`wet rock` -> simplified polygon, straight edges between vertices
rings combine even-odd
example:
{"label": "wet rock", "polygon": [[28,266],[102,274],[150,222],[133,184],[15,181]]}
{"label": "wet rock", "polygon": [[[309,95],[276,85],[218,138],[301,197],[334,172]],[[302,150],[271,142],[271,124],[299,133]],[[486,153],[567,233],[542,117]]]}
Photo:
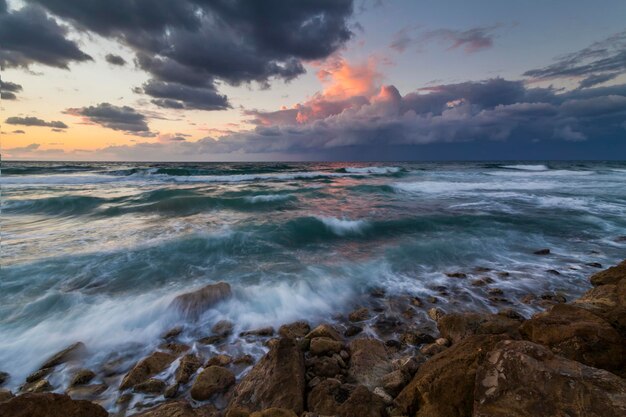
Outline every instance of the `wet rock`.
{"label": "wet rock", "polygon": [[226,392],[235,382],[235,377],[232,372],[225,368],[217,366],[210,366],[202,371],[195,380],[193,384],[190,392],[193,399],[202,401],[210,399],[213,395]]}
{"label": "wet rock", "polygon": [[70,387],[87,384],[88,383],[95,378],[96,374],[92,371],[88,369],[81,369],[76,372],[73,376],[70,383]]}
{"label": "wet rock", "polygon": [[389,405],[393,403],[393,398],[381,387],[377,387],[373,390],[373,394],[381,398],[386,405]]}
{"label": "wet rock", "polygon": [[369,311],[367,308],[363,307],[353,311],[348,315],[348,320],[352,322],[358,322],[366,320],[369,318]]}
{"label": "wet rock", "polygon": [[555,353],[570,359],[578,361],[587,365],[615,372],[623,371],[625,364],[625,346],[618,332],[606,321],[587,310],[569,304],[557,304],[547,311],[537,314],[522,324],[520,331],[525,339],[547,346]]}
{"label": "wet rock", "polygon": [[26,377],[26,383],[32,383],[42,379],[43,378],[48,375],[53,371],[53,368],[45,368],[34,372]]}
{"label": "wet rock", "polygon": [[441,318],[445,316],[446,313],[442,310],[434,307],[429,309],[427,313],[430,318],[436,322],[438,322]]}
{"label": "wet rock", "polygon": [[172,301],[171,306],[183,314],[188,317],[196,317],[203,312],[232,296],[231,286],[227,283],[223,282],[208,285],[197,290],[179,295]]}
{"label": "wet rock", "polygon": [[517,320],[521,322],[521,321],[525,320],[525,317],[515,310],[511,308],[506,308],[498,311],[497,315],[502,316],[511,319]]}
{"label": "wet rock", "polygon": [[175,373],[175,379],[177,383],[182,384],[186,384],[200,367],[201,365],[200,359],[194,354],[187,354],[181,358],[179,366]]}
{"label": "wet rock", "polygon": [[26,393],[40,393],[50,391],[54,389],[47,379],[41,379],[34,382],[25,384],[21,388],[21,392]]}
{"label": "wet rock", "polygon": [[24,394],[0,403],[0,416],[15,417],[108,417],[109,415],[104,408],[88,401],[80,400],[73,400],[67,395],[48,393],[41,394]]}
{"label": "wet rock", "polygon": [[546,272],[556,276],[560,276],[561,275],[559,271],[553,269],[550,269],[546,270]]}
{"label": "wet rock", "polygon": [[546,248],[545,248],[533,252],[533,254],[538,255],[547,255],[551,253],[550,249]]}
{"label": "wet rock", "polygon": [[408,331],[403,333],[400,337],[400,341],[405,344],[417,346],[427,343],[432,343],[436,339],[432,335],[419,331]]}
{"label": "wet rock", "polygon": [[304,355],[295,340],[287,338],[273,340],[269,345],[270,350],[251,370],[237,386],[228,408],[241,407],[248,407],[252,412],[273,407],[289,409],[300,415],[304,410],[305,376]]}
{"label": "wet rock", "polygon": [[310,339],[317,337],[327,337],[333,339],[337,341],[341,341],[343,340],[339,332],[332,326],[328,324],[320,324],[305,336],[305,338]]}
{"label": "wet rock", "polygon": [[224,336],[218,335],[214,335],[210,336],[204,337],[198,340],[199,343],[207,345],[217,345],[221,343],[225,342],[226,338]]}
{"label": "wet rock", "polygon": [[379,335],[384,336],[392,334],[397,332],[399,328],[403,327],[403,322],[399,317],[391,315],[381,315],[376,321],[373,325],[373,327]]}
{"label": "wet rock", "polygon": [[603,267],[602,264],[601,264],[597,262],[593,262],[584,264],[590,267],[597,268],[601,268]]}
{"label": "wet rock", "polygon": [[4,389],[0,389],[0,403],[7,401],[14,397],[13,393],[9,390]]}
{"label": "wet rock", "polygon": [[427,356],[433,356],[438,354],[446,350],[447,347],[443,345],[435,343],[430,343],[420,348],[420,353]]}
{"label": "wet rock", "polygon": [[439,301],[437,297],[433,296],[428,296],[427,299],[428,302],[432,304],[435,304],[439,302],[437,301]]}
{"label": "wet rock", "polygon": [[345,336],[348,337],[352,337],[362,332],[363,328],[359,326],[353,325],[351,325],[347,327],[344,333]]}
{"label": "wet rock", "polygon": [[460,272],[453,272],[451,273],[446,273],[446,276],[450,278],[454,278],[463,279],[467,278],[467,274]]}
{"label": "wet rock", "polygon": [[311,357],[306,362],[306,366],[307,372],[309,372],[314,376],[325,378],[332,378],[344,373],[344,370],[340,363],[336,358],[332,357]]}
{"label": "wet rock", "polygon": [[190,346],[185,344],[172,342],[168,342],[168,343],[161,344],[159,347],[160,349],[167,350],[178,356],[179,355],[186,352],[192,348]]}
{"label": "wet rock", "polygon": [[408,375],[413,376],[418,370],[420,365],[425,362],[426,358],[421,355],[417,356],[410,356],[402,358],[395,359],[392,363],[394,369],[399,370]]}
{"label": "wet rock", "polygon": [[493,283],[494,281],[492,278],[488,277],[483,277],[472,281],[471,284],[473,286],[485,286],[485,285]]}
{"label": "wet rock", "polygon": [[250,365],[254,363],[254,359],[251,355],[247,354],[245,354],[233,359],[233,364],[238,365]]}
{"label": "wet rock", "polygon": [[502,289],[498,288],[491,288],[486,292],[491,295],[503,295],[504,293],[504,291]]}
{"label": "wet rock", "polygon": [[41,365],[40,369],[52,368],[63,363],[76,359],[85,353],[86,349],[85,345],[81,342],[77,342],[58,352],[49,358]]}
{"label": "wet rock", "polygon": [[382,398],[370,392],[366,387],[343,384],[334,379],[326,379],[312,389],[308,396],[309,411],[324,416],[355,417],[380,417],[384,415],[385,404]]}
{"label": "wet rock", "polygon": [[594,287],[588,291],[580,298],[572,303],[576,306],[587,310],[606,320],[610,324],[618,331],[623,338],[626,338],[626,278],[615,284],[607,284]]}
{"label": "wet rock", "polygon": [[278,333],[280,337],[287,338],[291,338],[296,339],[305,337],[310,331],[310,325],[305,321],[299,321],[283,325],[279,327]]}
{"label": "wet rock", "polygon": [[400,393],[395,400],[397,415],[407,415],[419,417],[471,417],[474,398],[473,394],[476,370],[485,357],[506,336],[496,335],[479,335],[468,337],[421,365],[411,382]]}
{"label": "wet rock", "polygon": [[[231,356],[224,354],[220,354],[210,358],[206,363],[204,367],[214,366],[218,366],[225,367],[234,362]],[[238,363],[243,363],[252,364],[252,356],[246,355],[250,357],[246,357],[241,360],[242,357],[238,358],[238,360],[234,363],[240,364]]]}
{"label": "wet rock", "polygon": [[398,369],[389,373],[382,377],[381,381],[382,385],[386,392],[390,394],[395,397],[404,387],[408,383],[410,379],[410,375],[402,370]]}
{"label": "wet rock", "polygon": [[214,334],[226,337],[227,336],[231,335],[234,327],[233,323],[227,320],[221,320],[216,323],[216,324],[212,326],[211,330]]}
{"label": "wet rock", "polygon": [[149,394],[162,394],[166,388],[166,384],[164,381],[154,378],[150,378],[138,384],[133,387],[133,392],[139,392]]}
{"label": "wet rock", "polygon": [[348,372],[349,377],[354,381],[371,389],[380,386],[381,379],[392,370],[392,366],[385,348],[384,344],[378,340],[369,338],[360,338],[352,341],[349,346],[351,354],[350,366]]}
{"label": "wet rock", "polygon": [[127,374],[123,379],[120,385],[120,390],[128,389],[165,370],[176,358],[174,355],[163,352],[155,352],[138,362]]}
{"label": "wet rock", "polygon": [[518,417],[533,416],[540,417],[563,416],[577,417],[590,416],[615,417],[626,415],[626,381],[608,372],[583,365],[556,355],[544,347],[527,341],[505,341],[497,345],[495,350],[491,351],[476,372],[476,381],[473,406],[474,417]]}
{"label": "wet rock", "polygon": [[4,372],[0,371],[0,386],[4,385],[5,382],[9,380],[10,376],[7,372]]}
{"label": "wet rock", "polygon": [[133,415],[133,417],[219,417],[222,415],[212,405],[208,405],[196,408],[194,408],[185,401],[175,401],[162,404],[141,413]]}
{"label": "wet rock", "polygon": [[616,284],[620,281],[626,278],[626,260],[619,264],[597,273],[593,275],[590,279],[591,284],[595,286],[610,284]]}
{"label": "wet rock", "polygon": [[183,326],[177,326],[175,327],[170,329],[164,333],[161,337],[166,340],[175,338],[181,334],[183,330]]}
{"label": "wet rock", "polygon": [[448,339],[454,344],[471,335],[488,334],[505,334],[512,338],[520,339],[519,327],[522,323],[519,319],[514,319],[499,315],[468,313],[453,313],[442,316],[437,322],[437,326],[442,336]]}
{"label": "wet rock", "polygon": [[243,337],[255,336],[262,337],[268,337],[273,335],[274,331],[273,327],[266,327],[247,331],[240,333],[240,336]]}
{"label": "wet rock", "polygon": [[386,293],[385,289],[381,287],[376,287],[378,288],[372,288],[370,291],[370,296],[376,298],[384,298],[386,294]]}
{"label": "wet rock", "polygon": [[105,384],[93,384],[91,385],[80,385],[71,387],[67,389],[65,393],[74,399],[89,400],[93,400],[108,389],[108,386]]}
{"label": "wet rock", "polygon": [[171,385],[166,388],[163,394],[164,398],[169,399],[177,397],[179,391],[180,385],[177,383]]}
{"label": "wet rock", "polygon": [[291,410],[287,409],[279,408],[271,408],[261,411],[253,412],[249,417],[298,417],[298,415]]}
{"label": "wet rock", "polygon": [[311,354],[319,356],[322,355],[326,355],[334,353],[339,353],[343,348],[343,343],[327,337],[316,337],[311,339],[309,347]]}
{"label": "wet rock", "polygon": [[567,301],[565,297],[561,294],[559,294],[552,292],[546,292],[542,294],[541,294],[540,298],[543,300],[549,301],[557,303],[564,303]]}

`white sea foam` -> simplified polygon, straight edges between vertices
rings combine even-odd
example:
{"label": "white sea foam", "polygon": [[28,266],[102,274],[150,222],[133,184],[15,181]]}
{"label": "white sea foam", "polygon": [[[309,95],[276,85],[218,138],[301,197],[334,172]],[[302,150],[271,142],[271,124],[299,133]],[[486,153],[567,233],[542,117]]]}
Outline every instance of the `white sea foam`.
{"label": "white sea foam", "polygon": [[364,220],[358,220],[340,219],[332,217],[325,217],[321,216],[317,217],[322,223],[334,233],[339,236],[343,236],[353,234],[361,234],[365,230],[368,225],[368,222]]}
{"label": "white sea foam", "polygon": [[533,165],[527,164],[519,164],[517,165],[502,165],[501,168],[512,169],[528,171],[546,171],[550,169],[545,165],[543,164],[537,164]]}
{"label": "white sea foam", "polygon": [[557,183],[545,181],[519,181],[489,182],[464,182],[442,181],[421,181],[417,182],[400,182],[392,184],[395,190],[413,193],[450,193],[485,190],[487,191],[494,190],[534,190],[551,189],[557,187]]}
{"label": "white sea foam", "polygon": [[364,174],[379,174],[377,175],[386,174],[390,174],[399,172],[400,168],[396,167],[380,166],[374,166],[372,167],[346,167],[345,170],[347,173]]}
{"label": "white sea foam", "polygon": [[540,170],[534,171],[528,170],[530,171],[521,171],[517,172],[513,171],[493,171],[485,172],[489,175],[496,176],[521,177],[558,177],[581,176],[587,176],[596,174],[594,171],[570,170],[554,170],[542,171]]}
{"label": "white sea foam", "polygon": [[245,197],[244,200],[251,203],[258,203],[269,202],[289,200],[294,197],[290,194],[264,194],[266,195],[261,195],[249,196]]}

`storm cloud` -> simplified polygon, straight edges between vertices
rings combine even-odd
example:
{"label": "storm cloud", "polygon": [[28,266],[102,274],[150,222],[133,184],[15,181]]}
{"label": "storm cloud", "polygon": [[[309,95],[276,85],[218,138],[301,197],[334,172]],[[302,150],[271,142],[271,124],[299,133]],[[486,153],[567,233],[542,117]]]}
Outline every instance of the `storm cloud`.
{"label": "storm cloud", "polygon": [[6,81],[0,80],[0,98],[4,100],[13,100],[17,99],[16,93],[22,91],[22,86],[18,84]]}
{"label": "storm cloud", "polygon": [[152,74],[154,79],[136,90],[152,96],[157,105],[173,108],[189,108],[205,110],[221,110],[229,107],[226,97],[217,92],[216,79],[235,86],[245,83],[256,82],[266,87],[272,79],[290,80],[304,73],[303,61],[325,58],[342,46],[352,35],[348,21],[353,12],[352,0],[331,0],[309,1],[272,0],[261,2],[250,0],[220,0],[208,2],[204,0],[164,0],[156,3],[150,0],[30,0],[47,8],[50,12],[71,22],[79,29],[119,40],[136,52],[139,67]]}
{"label": "storm cloud", "polygon": [[95,106],[91,106],[80,108],[73,108],[66,111],[69,114],[83,117],[86,121],[100,125],[113,130],[122,131],[133,134],[145,135],[146,134],[151,135],[145,116],[129,106],[116,106],[109,103],[101,103]]}
{"label": "storm cloud", "polygon": [[26,117],[20,117],[14,116],[6,119],[5,123],[13,125],[33,126],[40,127],[47,127],[61,129],[65,129],[69,127],[66,124],[60,121],[52,121],[48,122],[39,118],[30,116]]}
{"label": "storm cloud", "polygon": [[105,60],[109,63],[113,65],[119,66],[123,66],[127,63],[125,59],[122,57],[118,55],[112,54],[108,54],[105,56]]}

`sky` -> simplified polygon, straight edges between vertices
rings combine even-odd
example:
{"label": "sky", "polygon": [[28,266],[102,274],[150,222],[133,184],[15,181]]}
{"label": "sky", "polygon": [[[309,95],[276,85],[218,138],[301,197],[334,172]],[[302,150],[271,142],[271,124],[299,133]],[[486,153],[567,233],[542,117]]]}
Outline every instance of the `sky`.
{"label": "sky", "polygon": [[48,160],[162,161],[377,160],[626,159],[626,3],[622,0],[528,0],[524,1],[494,0],[299,0],[0,0],[1,142],[3,159]]}

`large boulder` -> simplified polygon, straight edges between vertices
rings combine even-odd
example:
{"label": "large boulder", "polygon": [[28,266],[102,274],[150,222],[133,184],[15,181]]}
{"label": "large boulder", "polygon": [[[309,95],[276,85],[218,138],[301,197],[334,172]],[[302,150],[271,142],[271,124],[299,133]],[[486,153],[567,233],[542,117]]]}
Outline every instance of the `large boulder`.
{"label": "large boulder", "polygon": [[52,368],[63,363],[73,360],[79,357],[85,353],[86,349],[85,345],[81,342],[77,342],[58,352],[49,358],[41,365],[40,369],[45,369]]}
{"label": "large boulder", "polygon": [[210,405],[194,408],[185,401],[174,401],[160,405],[138,414],[134,414],[133,417],[220,417],[221,415],[214,407]]}
{"label": "large boulder", "polygon": [[491,351],[476,372],[476,380],[474,398],[474,417],[523,417],[527,416],[540,417],[565,416],[572,417],[614,417],[626,415],[626,382],[612,373],[575,362],[554,354],[545,347],[526,341],[504,341],[497,345],[495,350]]}
{"label": "large boulder", "polygon": [[366,387],[346,384],[341,384],[337,379],[326,379],[314,387],[308,395],[308,405],[309,411],[325,416],[354,417],[381,417],[384,412],[385,405],[382,399],[376,395],[371,393]]}
{"label": "large boulder", "polygon": [[622,339],[617,331],[603,319],[585,309],[566,304],[557,304],[547,311],[537,314],[532,318],[523,323],[520,330],[525,339],[547,346],[555,353],[570,359],[578,361],[587,365],[608,370],[612,372],[621,372],[625,364],[625,347]]}
{"label": "large boulder", "polygon": [[109,415],[106,410],[99,405],[83,400],[73,400],[67,395],[48,393],[39,393],[37,394],[25,394],[14,397],[7,401],[0,403],[0,416],[13,417],[108,417]]}
{"label": "large boulder", "polygon": [[590,278],[591,284],[595,286],[611,284],[616,284],[620,281],[626,278],[626,260],[619,264],[602,271],[595,274]]}
{"label": "large boulder", "polygon": [[173,300],[171,305],[187,317],[197,317],[198,315],[222,301],[227,299],[232,296],[231,286],[225,282],[219,282],[219,283],[207,285],[197,290],[179,295]]}
{"label": "large boulder", "polygon": [[249,417],[299,417],[291,410],[284,409],[278,408],[272,408],[261,411],[251,413]]}
{"label": "large boulder", "polygon": [[433,357],[419,368],[413,379],[401,392],[395,399],[396,415],[407,415],[419,417],[471,417],[474,399],[474,386],[476,370],[486,356],[496,345],[508,337],[501,335],[476,335],[468,337],[437,355]]}
{"label": "large boulder", "polygon": [[284,338],[272,340],[269,344],[269,351],[251,370],[237,386],[228,408],[246,408],[252,411],[258,411],[269,408],[282,408],[292,410],[299,415],[304,411],[305,375],[304,355],[299,346],[294,339]]}
{"label": "large boulder", "polygon": [[191,391],[191,397],[196,400],[202,401],[210,399],[213,395],[226,392],[235,382],[235,375],[229,370],[219,366],[210,366],[202,371],[197,377],[192,386]]}
{"label": "large boulder", "polygon": [[153,376],[165,370],[177,357],[168,353],[157,351],[137,363],[127,374],[123,379],[120,385],[120,390],[131,388]]}
{"label": "large boulder", "polygon": [[371,389],[381,385],[381,381],[383,377],[393,370],[393,367],[385,347],[384,343],[376,339],[366,338],[359,338],[353,340],[348,347],[351,352],[350,365],[348,371],[350,379]]}
{"label": "large boulder", "polygon": [[511,338],[520,339],[519,327],[522,321],[517,319],[507,317],[502,315],[496,314],[457,313],[443,315],[437,322],[438,329],[443,337],[449,340],[453,343],[457,343],[466,337],[471,335],[490,334],[506,334]]}
{"label": "large boulder", "polygon": [[200,359],[194,354],[187,354],[181,358],[179,366],[175,374],[175,378],[177,383],[184,384],[188,382],[193,374],[200,368],[201,364]]}
{"label": "large boulder", "polygon": [[626,338],[626,279],[623,279],[615,284],[608,284],[597,286],[589,290],[580,298],[572,303],[576,306],[586,309],[604,319],[616,329],[620,333],[623,338]]}

